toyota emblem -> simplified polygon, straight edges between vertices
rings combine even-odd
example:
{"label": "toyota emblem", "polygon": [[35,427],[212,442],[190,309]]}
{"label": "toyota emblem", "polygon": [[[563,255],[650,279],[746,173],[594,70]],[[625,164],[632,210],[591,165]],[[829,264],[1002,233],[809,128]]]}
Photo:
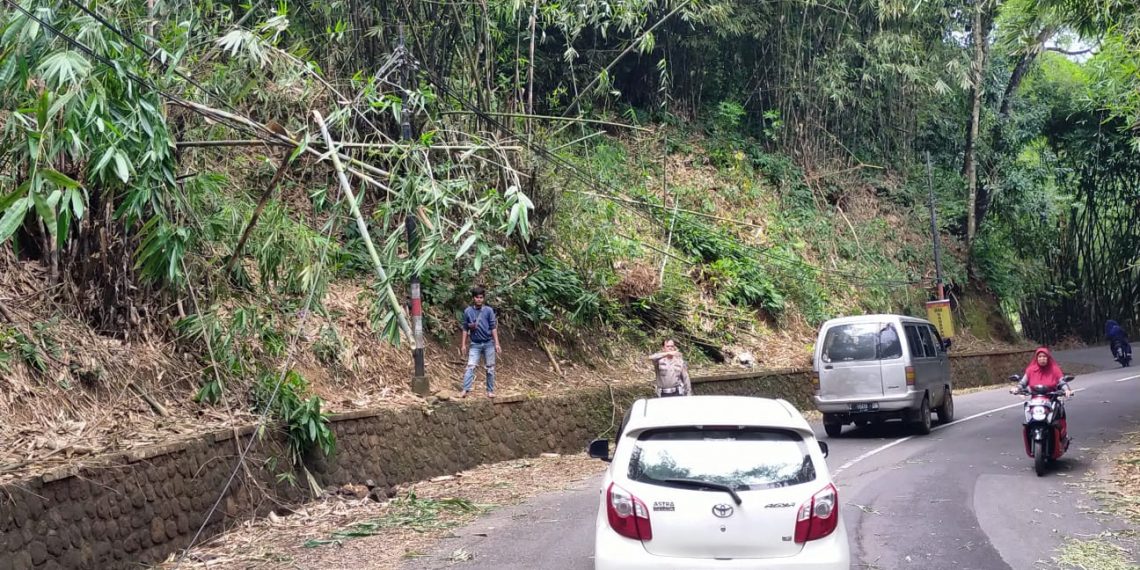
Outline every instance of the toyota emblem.
{"label": "toyota emblem", "polygon": [[733,514],[734,510],[732,506],[727,504],[717,504],[712,507],[712,512],[716,517],[721,518],[725,518],[729,517]]}

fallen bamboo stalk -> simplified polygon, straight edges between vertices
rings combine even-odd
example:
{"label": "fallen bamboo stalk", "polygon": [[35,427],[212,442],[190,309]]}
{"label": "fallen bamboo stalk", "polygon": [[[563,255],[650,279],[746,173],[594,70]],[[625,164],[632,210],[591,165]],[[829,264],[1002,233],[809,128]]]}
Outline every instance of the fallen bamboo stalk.
{"label": "fallen bamboo stalk", "polygon": [[[178,100],[171,103],[185,107],[202,115],[218,117],[242,125],[266,135],[265,140],[261,144],[272,145],[276,143],[285,146],[302,147],[301,141],[296,140],[289,136],[270,129],[265,125],[252,120],[246,117],[204,105],[188,101]],[[390,176],[388,172],[342,153],[338,153],[339,158],[368,172],[385,177]],[[324,153],[317,149],[305,144],[303,151],[323,159]],[[331,137],[327,142],[331,145]]]}
{"label": "fallen bamboo stalk", "polygon": [[[413,334],[403,307],[396,296],[376,250],[364,219],[360,211],[357,201],[346,176],[344,166],[341,162],[337,152],[331,152],[330,156],[341,187],[349,199],[349,205],[366,248],[373,262],[377,275],[384,284],[388,300],[396,316],[399,327],[410,343],[414,343]],[[314,110],[313,114],[327,145],[331,149],[335,148],[333,142],[323,118],[319,111]]]}
{"label": "fallen bamboo stalk", "polygon": [[286,151],[281,163],[267,187],[259,199],[258,203],[240,237],[226,265],[224,274],[229,276],[240,257],[244,246],[264,209],[288,167],[292,153]]}
{"label": "fallen bamboo stalk", "polygon": [[146,402],[157,415],[164,417],[169,417],[168,411],[158,402],[154,398],[147,394],[138,386],[133,382],[128,382],[126,385]]}
{"label": "fallen bamboo stalk", "polygon": [[550,361],[557,375],[564,378],[564,374],[548,343],[544,339],[539,339],[538,342]]}
{"label": "fallen bamboo stalk", "polygon": [[[535,119],[570,122],[573,123],[597,124],[653,133],[653,129],[628,124],[596,119],[588,119],[577,117],[569,117],[502,112],[480,111],[478,114],[490,116],[499,116],[515,118]],[[450,115],[475,115],[475,111],[468,111],[454,110],[439,113],[441,116]]]}
{"label": "fallen bamboo stalk", "polygon": [[[203,140],[181,141],[175,143],[178,148],[230,147],[243,146],[267,146],[291,147],[290,143],[278,141],[267,141],[259,139],[242,139],[240,140]],[[406,147],[408,144],[394,143],[349,143],[341,142],[336,145],[340,148],[369,148],[388,149]],[[491,150],[490,145],[433,145],[424,147],[423,150]],[[520,151],[525,148],[521,146],[501,146],[500,149]]]}

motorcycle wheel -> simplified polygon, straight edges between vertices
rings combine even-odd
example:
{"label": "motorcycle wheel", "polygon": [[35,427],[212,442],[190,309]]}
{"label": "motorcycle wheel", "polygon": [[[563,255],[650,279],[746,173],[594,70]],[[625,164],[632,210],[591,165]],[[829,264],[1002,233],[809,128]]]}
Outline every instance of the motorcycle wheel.
{"label": "motorcycle wheel", "polygon": [[1039,477],[1045,474],[1048,459],[1046,447],[1046,443],[1043,441],[1039,441],[1035,443],[1034,462],[1035,472]]}

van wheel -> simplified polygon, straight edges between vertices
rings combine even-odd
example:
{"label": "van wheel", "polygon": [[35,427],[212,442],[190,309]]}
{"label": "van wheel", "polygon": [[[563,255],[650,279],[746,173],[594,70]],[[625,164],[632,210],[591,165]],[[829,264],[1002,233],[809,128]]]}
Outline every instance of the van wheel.
{"label": "van wheel", "polygon": [[932,425],[931,409],[928,396],[924,396],[914,425],[915,431],[920,435],[926,435],[931,433]]}
{"label": "van wheel", "polygon": [[842,432],[843,424],[837,422],[831,417],[825,414],[823,419],[825,432],[828,437],[835,438],[840,436]]}
{"label": "van wheel", "polygon": [[950,388],[946,387],[943,401],[941,406],[936,410],[940,424],[947,424],[953,422],[954,416],[954,406],[952,393]]}

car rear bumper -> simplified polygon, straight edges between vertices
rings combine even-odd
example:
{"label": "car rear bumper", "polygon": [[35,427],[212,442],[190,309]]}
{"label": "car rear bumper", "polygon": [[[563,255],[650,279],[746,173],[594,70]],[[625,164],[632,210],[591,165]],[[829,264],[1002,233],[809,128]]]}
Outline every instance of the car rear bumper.
{"label": "car rear bumper", "polygon": [[[825,413],[851,413],[851,404],[868,403],[878,403],[877,412],[894,412],[911,409],[916,409],[921,406],[923,392],[911,391],[905,394],[896,396],[861,397],[857,398],[822,399],[817,395],[813,397],[813,402],[818,410]],[[876,412],[858,412],[873,414]]]}
{"label": "car rear bumper", "polygon": [[825,538],[808,542],[796,556],[770,559],[738,559],[720,560],[656,556],[648,553],[640,542],[622,537],[605,528],[596,533],[595,554],[595,570],[774,570],[778,569],[797,570],[850,570],[849,544],[845,526],[842,521],[835,532]]}

